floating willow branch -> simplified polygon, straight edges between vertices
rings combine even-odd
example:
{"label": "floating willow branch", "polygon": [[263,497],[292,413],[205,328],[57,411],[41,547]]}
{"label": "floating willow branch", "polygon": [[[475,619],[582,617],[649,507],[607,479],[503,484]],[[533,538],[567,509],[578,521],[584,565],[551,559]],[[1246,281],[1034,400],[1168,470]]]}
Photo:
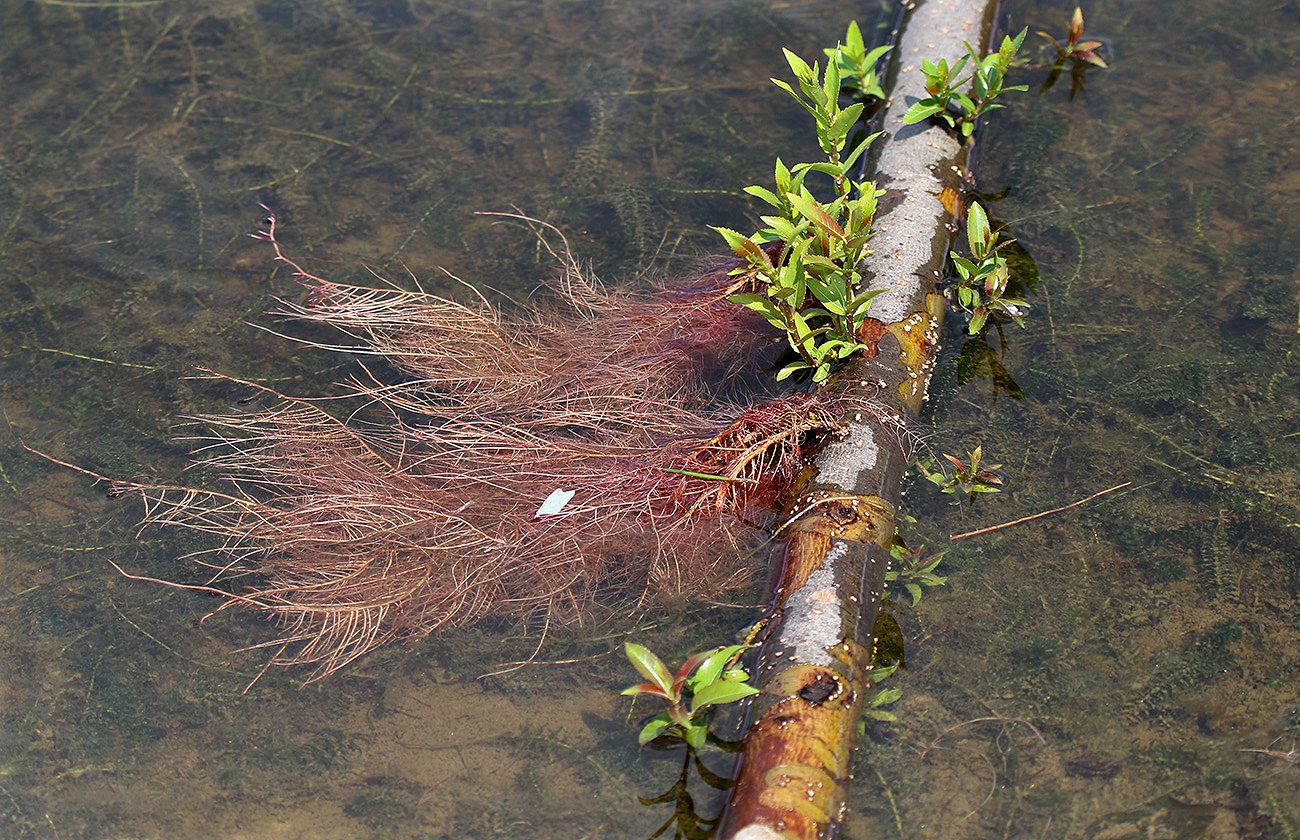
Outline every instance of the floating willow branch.
{"label": "floating willow branch", "polygon": [[936,291],[950,242],[951,218],[939,196],[959,187],[968,149],[949,130],[932,123],[903,125],[903,115],[913,103],[927,96],[918,67],[922,58],[957,60],[964,52],[963,40],[985,45],[992,27],[993,0],[921,0],[909,14],[893,56],[897,81],[883,118],[884,138],[873,177],[886,192],[879,205],[872,253],[863,264],[872,289],[879,289],[860,339],[869,346],[819,390],[830,394],[853,395],[880,408],[856,414],[843,432],[818,454],[809,478],[778,530],[786,536],[785,554],[755,675],[762,692],[752,704],[737,776],[719,836],[747,840],[823,838],[835,832],[845,804],[845,785],[863,702],[870,699],[873,632],[889,560],[902,479],[911,454],[906,435],[899,434],[918,415],[935,362],[944,298]]}
{"label": "floating willow branch", "polygon": [[208,570],[202,582],[170,584],[225,596],[223,607],[259,610],[281,626],[269,664],[308,666],[319,680],[385,643],[414,640],[491,615],[582,622],[615,590],[639,602],[657,593],[722,592],[739,585],[751,573],[750,550],[774,524],[805,460],[807,438],[833,431],[870,405],[828,392],[736,398],[731,376],[770,346],[761,319],[726,299],[753,279],[732,263],[647,293],[605,288],[580,271],[565,245],[554,252],[565,268],[547,303],[504,313],[480,297],[467,305],[420,292],[339,283],[313,274],[283,250],[273,213],[259,234],[306,292],[281,301],[280,315],[337,329],[337,341],[295,340],[376,360],[381,374],[364,366],[343,392],[361,406],[346,422],[325,409],[337,400],[294,397],[225,376],[259,393],[251,404],[233,413],[198,417],[198,457],[217,477],[219,490],[114,481],[114,492],[137,491],[144,502],[146,523],[201,531],[215,544],[190,558]]}

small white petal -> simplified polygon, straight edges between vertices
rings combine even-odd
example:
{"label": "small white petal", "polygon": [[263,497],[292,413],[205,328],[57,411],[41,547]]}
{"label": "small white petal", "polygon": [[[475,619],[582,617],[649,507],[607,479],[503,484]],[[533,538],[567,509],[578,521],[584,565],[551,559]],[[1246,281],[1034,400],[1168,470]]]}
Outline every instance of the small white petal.
{"label": "small white petal", "polygon": [[535,516],[550,516],[560,514],[573,497],[576,491],[570,490],[557,489],[549,495],[536,512]]}

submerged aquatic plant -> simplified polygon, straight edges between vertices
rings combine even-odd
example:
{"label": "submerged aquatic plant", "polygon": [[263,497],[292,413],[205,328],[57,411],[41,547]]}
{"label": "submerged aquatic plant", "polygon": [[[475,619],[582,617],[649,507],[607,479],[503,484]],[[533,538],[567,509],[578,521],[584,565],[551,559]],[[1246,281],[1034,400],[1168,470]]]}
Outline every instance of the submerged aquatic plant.
{"label": "submerged aquatic plant", "polygon": [[1083,39],[1084,29],[1084,20],[1081,8],[1077,6],[1067,28],[1067,33],[1063,43],[1044,30],[1035,33],[1050,43],[1056,52],[1054,62],[1042,86],[1043,91],[1053,88],[1067,64],[1070,68],[1071,86],[1070,95],[1071,99],[1084,88],[1086,72],[1095,68],[1107,69],[1109,65],[1100,57],[1099,50],[1105,45],[1100,41]]}
{"label": "submerged aquatic plant", "polygon": [[948,578],[935,572],[946,552],[940,551],[933,554],[925,554],[924,545],[912,550],[899,542],[891,547],[890,555],[894,565],[884,575],[886,583],[901,583],[910,596],[912,606],[919,604],[925,589],[945,585]]}
{"label": "submerged aquatic plant", "polygon": [[337,328],[346,340],[333,344],[296,339],[385,363],[375,370],[364,364],[344,393],[363,404],[346,423],[323,409],[330,401],[288,396],[251,383],[265,403],[234,415],[202,417],[201,457],[227,485],[223,490],[128,484],[144,497],[147,523],[186,527],[217,536],[218,546],[194,558],[212,572],[202,585],[175,584],[222,594],[226,604],[264,611],[284,628],[269,664],[309,664],[317,680],[389,641],[419,639],[440,628],[466,625],[487,615],[544,616],[544,621],[583,621],[600,589],[618,585],[635,600],[651,594],[727,589],[748,577],[747,547],[776,514],[779,498],[796,476],[809,434],[833,430],[855,406],[843,398],[795,394],[752,403],[729,398],[725,379],[762,348],[763,321],[726,300],[750,275],[731,276],[732,264],[648,294],[605,289],[582,273],[565,245],[555,252],[565,267],[549,305],[506,314],[481,297],[468,305],[421,292],[341,284],[313,274],[284,252],[273,213],[259,234],[308,293],[301,301],[281,300],[280,315]]}

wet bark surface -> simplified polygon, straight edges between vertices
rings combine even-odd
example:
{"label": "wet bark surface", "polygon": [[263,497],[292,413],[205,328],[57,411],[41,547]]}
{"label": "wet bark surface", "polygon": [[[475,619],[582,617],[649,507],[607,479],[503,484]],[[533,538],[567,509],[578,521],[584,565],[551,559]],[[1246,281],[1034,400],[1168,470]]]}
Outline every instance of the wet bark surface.
{"label": "wet bark surface", "polygon": [[877,216],[871,254],[863,265],[871,287],[886,290],[873,301],[867,328],[869,349],[836,374],[824,387],[849,390],[872,399],[875,410],[856,414],[848,428],[818,454],[777,535],[785,537],[784,558],[755,672],[762,691],[751,708],[738,774],[720,835],[729,838],[819,838],[833,834],[844,809],[844,788],[864,698],[870,700],[874,627],[885,582],[903,476],[911,454],[907,430],[918,416],[935,361],[945,299],[936,292],[954,227],[939,194],[959,187],[967,150],[947,129],[928,123],[903,126],[903,115],[913,102],[927,95],[919,68],[922,58],[955,60],[964,53],[963,41],[986,42],[992,4],[983,0],[927,0],[912,9],[896,45],[894,65],[897,78],[884,115],[882,144],[873,177],[887,191]]}

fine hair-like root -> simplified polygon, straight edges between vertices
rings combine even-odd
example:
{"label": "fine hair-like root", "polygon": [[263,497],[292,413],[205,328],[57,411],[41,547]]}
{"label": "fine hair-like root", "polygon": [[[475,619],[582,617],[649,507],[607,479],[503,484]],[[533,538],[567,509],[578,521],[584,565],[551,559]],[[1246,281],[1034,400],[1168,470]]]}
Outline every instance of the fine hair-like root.
{"label": "fine hair-like root", "polygon": [[[280,300],[279,313],[336,328],[344,339],[328,346],[386,361],[386,375],[364,369],[346,387],[362,403],[367,421],[337,419],[316,400],[290,397],[248,382],[263,398],[240,414],[200,417],[197,457],[223,480],[222,492],[132,483],[145,502],[145,523],[189,528],[215,535],[214,547],[192,558],[211,570],[206,582],[188,587],[223,594],[226,604],[265,611],[282,627],[270,664],[309,666],[318,680],[380,645],[474,622],[487,615],[524,616],[544,612],[548,621],[582,621],[599,594],[616,590],[638,600],[652,593],[719,592],[748,579],[747,557],[800,470],[810,435],[835,430],[850,412],[872,409],[803,393],[741,405],[726,396],[725,382],[764,348],[763,322],[725,298],[751,279],[723,268],[643,294],[605,288],[585,276],[564,246],[556,253],[565,269],[546,305],[506,314],[480,296],[469,305],[422,292],[341,284],[314,275],[285,254],[272,216],[260,234],[308,292],[301,301]],[[563,506],[541,509],[555,491],[573,492]]]}

